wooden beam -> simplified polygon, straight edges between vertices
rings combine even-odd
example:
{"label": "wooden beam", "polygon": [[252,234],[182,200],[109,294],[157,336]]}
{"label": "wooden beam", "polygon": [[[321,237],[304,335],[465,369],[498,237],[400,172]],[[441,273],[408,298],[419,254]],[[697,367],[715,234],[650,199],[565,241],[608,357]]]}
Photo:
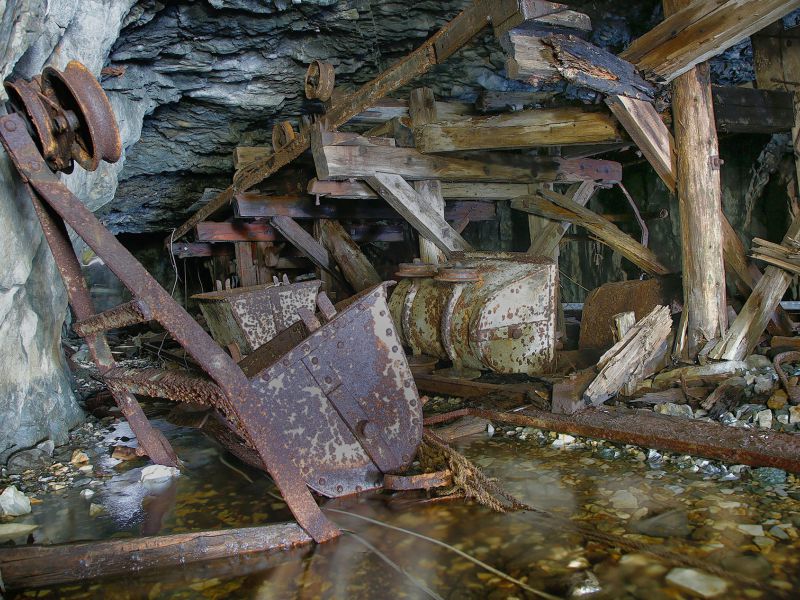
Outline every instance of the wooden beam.
{"label": "wooden beam", "polygon": [[727,133],[771,133],[790,132],[794,124],[793,97],[790,92],[727,86],[712,86],[712,90],[717,131]]}
{"label": "wooden beam", "polygon": [[[198,223],[195,230],[198,241],[214,247],[221,243],[232,242],[266,242],[285,241],[285,238],[270,225],[265,223],[247,222],[207,222]],[[345,226],[348,233],[354,240],[361,243],[374,242],[399,242],[404,240],[402,227],[397,225],[367,224],[351,224]],[[232,255],[233,251],[231,249],[227,254],[222,255]]]}
{"label": "wooden beam", "polygon": [[152,569],[180,568],[185,564],[223,558],[232,558],[247,554],[286,550],[311,543],[312,539],[295,523],[279,523],[265,526],[213,531],[206,531],[147,537],[104,540],[54,545],[24,545],[0,549],[0,564],[4,585],[10,589],[42,587],[112,576],[138,577],[142,572]]}
{"label": "wooden beam", "polygon": [[[321,200],[318,205],[312,196],[270,196],[254,192],[247,192],[237,195],[234,210],[238,218],[270,218],[274,216],[287,216],[299,220],[318,219],[354,220],[360,219],[394,220],[403,218],[391,206],[379,200],[357,200],[345,201],[330,199]],[[467,217],[474,221],[492,220],[496,218],[495,204],[491,202],[471,201],[452,201],[446,205],[444,213],[446,220],[457,221]]]}
{"label": "wooden beam", "polygon": [[278,231],[304,255],[319,268],[330,274],[333,278],[346,287],[347,285],[342,276],[337,270],[335,261],[328,251],[310,234],[291,218],[284,216],[275,216],[270,221],[271,225]]}
{"label": "wooden beam", "polygon": [[172,244],[172,254],[177,258],[201,258],[219,256],[226,256],[230,257],[234,256],[234,250],[232,246],[228,244],[222,244],[178,242]]}
{"label": "wooden beam", "polygon": [[535,214],[556,220],[565,220],[585,228],[595,237],[616,251],[646,272],[655,275],[664,275],[670,272],[659,260],[653,252],[596,213],[557,193],[542,189],[536,195],[515,199],[512,203],[512,208]]}
{"label": "wooden beam", "polygon": [[[693,359],[706,343],[723,335],[727,328],[726,286],[723,253],[722,210],[722,198],[718,141],[716,132],[708,64],[700,64],[678,76],[674,81],[672,99],[677,160],[676,177],[681,226],[681,241],[684,300],[682,319],[675,345],[675,352]],[[675,13],[688,4],[690,0],[663,0],[665,14]]]}
{"label": "wooden beam", "polygon": [[481,160],[445,157],[423,154],[412,148],[373,146],[324,146],[318,143],[320,127],[315,127],[312,148],[318,179],[366,179],[380,173],[394,173],[403,178],[411,180],[438,179],[450,181],[521,183],[550,182],[554,181],[569,182],[588,180],[616,182],[621,180],[621,166],[617,162],[588,159],[567,160],[556,157],[511,157],[507,155],[485,153]]}
{"label": "wooden beam", "polygon": [[[326,112],[324,119],[328,129],[336,129],[389,94],[431,69],[437,63],[457,50],[459,44],[464,44],[493,20],[501,18],[504,23],[520,12],[517,2],[501,11],[493,0],[474,0],[473,4],[450,21],[418,48],[354,92],[337,100]],[[245,191],[268,177],[309,149],[311,141],[303,127],[297,138],[279,152],[249,164],[247,169],[237,172],[233,184],[209,202],[173,232],[170,241],[181,238],[191,231],[198,223],[207,219],[229,203],[237,191]]]}
{"label": "wooden beam", "polygon": [[615,95],[611,95],[606,100],[609,108],[625,129],[631,138],[665,184],[669,190],[674,191],[676,184],[675,180],[676,160],[674,152],[672,136],[660,116],[651,102]]}
{"label": "wooden beam", "polygon": [[[487,183],[443,182],[441,188],[443,197],[447,200],[505,200],[532,193],[531,184],[498,183]],[[354,180],[344,180],[340,181],[330,180],[319,180],[314,178],[309,183],[307,192],[312,195],[342,199],[378,199],[379,195],[375,191],[362,181]]]}
{"label": "wooden beam", "polygon": [[621,141],[621,137],[615,120],[608,114],[597,111],[588,111],[582,108],[569,107],[563,108],[529,110],[497,115],[467,118],[458,121],[432,122],[423,126],[414,125],[414,136],[417,149],[424,153],[493,149],[503,149],[600,143]]}
{"label": "wooden beam", "polygon": [[455,251],[472,249],[470,245],[447,223],[441,215],[437,212],[399,175],[387,173],[377,173],[365,180],[390,204],[422,235],[431,240],[448,257]]}
{"label": "wooden beam", "polygon": [[620,56],[638,67],[648,78],[661,83],[669,82],[692,68],[715,56],[799,7],[800,0],[696,0],[692,2],[681,2],[678,9],[670,14],[657,26],[631,44]]}
{"label": "wooden beam", "polygon": [[346,279],[356,293],[380,284],[382,280],[373,266],[357,245],[337,220],[321,220],[319,224],[322,244],[334,258]]}
{"label": "wooden beam", "polygon": [[[531,244],[527,254],[541,256],[552,257],[557,253],[559,244],[571,225],[571,222],[547,220],[544,224],[531,227],[529,218],[529,229],[531,229]],[[569,200],[581,206],[586,206],[598,187],[592,182],[583,182],[574,185],[566,195]]]}

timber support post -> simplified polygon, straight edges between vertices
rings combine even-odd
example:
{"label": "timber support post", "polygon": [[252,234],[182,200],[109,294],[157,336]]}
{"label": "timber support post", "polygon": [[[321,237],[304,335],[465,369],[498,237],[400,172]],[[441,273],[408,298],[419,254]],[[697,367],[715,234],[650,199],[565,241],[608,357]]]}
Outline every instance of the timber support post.
{"label": "timber support post", "polygon": [[[721,218],[721,194],[720,161],[708,65],[703,63],[678,76],[673,83],[673,111],[677,160],[677,192],[680,214],[682,258],[684,285],[684,312],[675,347],[676,354],[694,357],[706,343],[723,335],[727,327],[725,275],[723,259],[723,236]],[[667,16],[675,13],[689,4],[689,0],[663,0],[664,10]]]}

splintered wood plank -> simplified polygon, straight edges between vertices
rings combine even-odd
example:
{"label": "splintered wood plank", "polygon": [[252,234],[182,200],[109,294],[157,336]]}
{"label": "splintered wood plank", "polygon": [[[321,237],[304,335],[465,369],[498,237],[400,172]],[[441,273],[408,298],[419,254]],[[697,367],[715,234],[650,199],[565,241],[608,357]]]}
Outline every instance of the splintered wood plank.
{"label": "splintered wood plank", "polygon": [[322,244],[335,259],[343,274],[355,292],[359,292],[379,284],[382,280],[373,266],[357,245],[338,221],[330,220],[321,220],[319,224]]}
{"label": "splintered wood plank", "polygon": [[607,113],[570,107],[562,108],[529,110],[499,115],[468,118],[459,121],[433,122],[420,127],[415,125],[414,132],[417,149],[424,153],[490,149],[510,149],[532,147],[604,143],[620,141],[621,137],[615,120]]}
{"label": "splintered wood plank", "polygon": [[618,342],[602,356],[598,363],[599,373],[583,394],[583,399],[586,406],[597,406],[619,393],[628,385],[633,386],[651,373],[649,368],[655,355],[660,351],[671,330],[672,320],[668,306],[657,306],[651,313],[627,330]]}
{"label": "splintered wood plank", "polygon": [[[527,254],[542,256],[553,257],[557,252],[559,244],[571,225],[568,221],[556,221],[547,219],[544,224],[538,223],[531,231],[531,244]],[[593,182],[583,182],[575,185],[566,195],[571,201],[581,206],[585,206],[597,190],[597,185]],[[529,229],[531,221],[532,215],[529,219]],[[537,217],[540,222],[542,217]]]}
{"label": "splintered wood plank", "polygon": [[696,0],[690,3],[682,2],[683,7],[672,14],[647,33],[633,42],[620,56],[638,67],[648,78],[661,83],[669,82],[699,64],[715,56],[799,7],[800,0]]}
{"label": "splintered wood plank", "polygon": [[588,15],[571,9],[567,5],[543,0],[491,0],[492,8],[491,16],[496,37],[521,25],[528,27],[546,26],[548,27],[574,29],[578,32],[590,32],[592,28],[591,21]]}
{"label": "splintered wood plank", "polygon": [[674,141],[671,134],[651,102],[636,99],[618,95],[611,95],[606,100],[609,108],[625,129],[631,138],[671,192],[675,190],[676,157],[674,151]]}
{"label": "splintered wood plank", "polygon": [[437,212],[399,175],[387,173],[377,173],[365,180],[372,187],[408,221],[419,233],[435,243],[438,248],[448,257],[455,251],[472,249],[468,242],[447,223],[441,215]]}
{"label": "splintered wood plank", "polygon": [[670,272],[659,260],[652,251],[599,215],[558,193],[542,189],[536,195],[519,198],[512,202],[512,208],[556,220],[568,221],[585,228],[597,239],[613,249],[646,272],[655,275],[665,275]]}

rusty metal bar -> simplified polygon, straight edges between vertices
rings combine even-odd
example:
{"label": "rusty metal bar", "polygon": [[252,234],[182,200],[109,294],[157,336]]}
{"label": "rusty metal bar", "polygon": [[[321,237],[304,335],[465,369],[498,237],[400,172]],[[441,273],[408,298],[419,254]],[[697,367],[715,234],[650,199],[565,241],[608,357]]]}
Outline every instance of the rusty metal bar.
{"label": "rusty metal bar", "polygon": [[459,410],[425,419],[426,426],[451,420],[460,416],[471,415],[519,426],[526,426],[562,433],[657,449],[755,467],[773,467],[800,474],[800,438],[796,435],[761,429],[734,428],[711,422],[669,416],[650,412],[603,406],[571,415],[563,415],[529,409],[512,413],[470,408]]}
{"label": "rusty metal bar", "polygon": [[73,326],[73,330],[82,337],[114,329],[151,321],[152,315],[146,303],[140,300],[133,300],[101,313],[97,314],[77,322]]}
{"label": "rusty metal bar", "polygon": [[[18,113],[0,118],[0,140],[26,183],[34,204],[44,209],[39,200],[46,202],[88,245],[131,292],[134,297],[146,302],[154,317],[186,350],[223,392],[225,401],[217,408],[223,411],[261,457],[298,522],[316,541],[321,542],[337,536],[340,532],[321,512],[292,459],[292,452],[282,431],[282,425],[258,397],[240,368],[146,270],[48,168],[28,132],[25,121]],[[84,295],[88,297],[76,256],[65,238],[63,247],[53,249],[66,285],[84,290]],[[78,304],[84,303],[78,320],[86,319],[94,314],[93,308],[85,304],[85,298],[78,298]],[[43,228],[47,222],[47,210],[37,211],[41,217],[44,212]],[[72,271],[64,270],[64,264],[73,264]],[[259,423],[257,432],[253,430],[253,423]],[[113,367],[113,362],[104,368],[104,372]]]}
{"label": "rusty metal bar", "polygon": [[153,368],[133,368],[117,367],[107,372],[104,376],[104,380],[113,390],[122,390],[126,389],[135,394],[157,398],[164,398],[179,402],[189,402],[213,406],[222,406],[226,401],[225,396],[219,386],[202,374],[182,371]]}

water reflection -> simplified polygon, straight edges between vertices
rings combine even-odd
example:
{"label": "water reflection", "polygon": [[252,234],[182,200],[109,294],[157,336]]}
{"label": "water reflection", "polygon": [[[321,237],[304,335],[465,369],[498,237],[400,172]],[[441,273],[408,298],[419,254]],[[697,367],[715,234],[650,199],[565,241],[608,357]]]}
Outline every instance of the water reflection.
{"label": "water reflection", "polygon": [[[700,560],[718,569],[752,578],[748,586],[729,580],[723,598],[791,597],[793,587],[800,584],[800,557],[797,530],[800,520],[800,503],[791,496],[800,492],[792,482],[780,489],[741,480],[727,481],[654,459],[648,462],[646,453],[600,446],[555,448],[508,437],[489,439],[481,435],[460,441],[457,447],[524,502],[636,543],[649,544]],[[440,546],[339,513],[327,512],[330,518],[356,536],[347,534],[331,543],[287,553],[241,557],[113,581],[73,586],[39,594],[71,598],[104,596],[116,598],[229,598],[289,599],[334,598],[430,598],[425,586],[443,598],[534,598],[532,594]],[[453,546],[545,593],[564,598],[676,598],[692,596],[666,580],[674,566],[646,553],[621,550],[563,526],[560,521],[530,513],[497,514],[462,501],[434,501],[421,495],[394,496],[377,493],[326,502],[327,506],[424,534]],[[72,492],[38,506],[35,516],[49,541],[127,534],[149,534],[261,524],[290,519],[284,504],[273,497],[275,489],[264,476],[242,467],[254,481],[250,483],[220,460],[219,449],[192,430],[166,428],[188,467],[182,475],[159,493],[148,492],[138,483],[137,472],[143,463],[110,467],[117,471],[96,494],[108,513],[93,520],[86,515],[86,502]],[[363,542],[374,547],[400,571],[392,568]]]}

